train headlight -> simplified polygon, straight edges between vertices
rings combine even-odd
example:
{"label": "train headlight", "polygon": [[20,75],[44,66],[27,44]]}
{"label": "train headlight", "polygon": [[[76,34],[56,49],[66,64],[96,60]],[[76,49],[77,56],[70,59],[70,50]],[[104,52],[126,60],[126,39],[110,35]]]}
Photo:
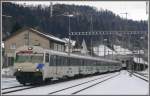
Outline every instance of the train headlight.
{"label": "train headlight", "polygon": [[36,69],[36,71],[40,71],[40,69]]}
{"label": "train headlight", "polygon": [[22,67],[20,67],[16,70],[19,71],[23,70],[22,69]]}
{"label": "train headlight", "polygon": [[17,71],[21,71],[20,67],[19,69],[18,67]]}

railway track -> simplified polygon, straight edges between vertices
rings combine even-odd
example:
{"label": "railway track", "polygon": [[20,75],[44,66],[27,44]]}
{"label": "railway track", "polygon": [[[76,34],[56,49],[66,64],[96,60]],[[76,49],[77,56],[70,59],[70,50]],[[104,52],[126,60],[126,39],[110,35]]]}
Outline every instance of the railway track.
{"label": "railway track", "polygon": [[[148,80],[141,77],[134,73],[133,74],[133,75],[147,82],[148,82]],[[139,73],[139,75],[140,75],[140,74]],[[142,76],[143,76],[143,75],[142,74]]]}
{"label": "railway track", "polygon": [[147,75],[143,73],[135,72],[135,73],[145,77],[148,78],[148,76]]}
{"label": "railway track", "polygon": [[0,89],[2,90],[11,89],[12,88],[23,87],[23,85],[17,85],[19,86],[15,86],[4,88]]}
{"label": "railway track", "polygon": [[[61,90],[53,91],[54,92],[48,93],[53,95],[54,94],[54,95],[60,92],[63,92],[64,93],[64,91],[70,90],[71,89],[72,90],[74,88],[77,89],[76,91],[73,92],[71,94],[73,95],[92,87],[95,86],[98,84],[102,83],[101,83],[111,79],[119,75],[120,73],[116,75],[114,75],[112,76],[112,74],[111,75],[103,76],[103,77],[98,78],[91,80],[82,83],[71,86],[74,86],[67,87],[59,90]],[[89,83],[92,83],[89,85]],[[86,86],[86,87],[83,87],[83,86]],[[80,87],[83,87],[83,88],[80,88]],[[79,89],[77,87],[79,87]],[[85,85],[88,84],[88,85]],[[93,83],[93,82],[95,82]],[[111,76],[111,77],[110,76]],[[105,79],[104,79],[105,78]],[[101,79],[102,79],[102,80]]]}
{"label": "railway track", "polygon": [[[22,91],[22,90],[32,89],[32,88],[42,87],[42,86],[52,85],[52,84],[55,84],[60,82],[61,83],[61,82],[70,81],[73,79],[63,80],[63,81],[59,81],[57,80],[49,83],[46,83],[46,84],[35,85],[35,86],[23,86],[24,85],[12,86],[12,87],[4,88],[2,89],[2,94],[14,93],[13,92]],[[103,77],[106,77],[106,76],[103,76]],[[108,76],[108,75],[107,75]],[[86,78],[86,77],[85,77]],[[102,77],[101,78],[102,78]],[[78,79],[78,78],[77,78]],[[90,82],[90,81],[89,82]]]}
{"label": "railway track", "polygon": [[13,86],[15,87],[10,87],[2,90],[2,94],[5,94],[15,92],[24,90],[28,89],[35,88],[35,86]]}
{"label": "railway track", "polygon": [[[140,74],[137,73],[136,71],[135,73],[131,73],[130,71],[128,71],[131,75],[133,75],[145,81],[148,82],[148,80],[139,76],[138,75],[141,75],[141,76],[146,77]],[[137,74],[138,74],[138,75]]]}

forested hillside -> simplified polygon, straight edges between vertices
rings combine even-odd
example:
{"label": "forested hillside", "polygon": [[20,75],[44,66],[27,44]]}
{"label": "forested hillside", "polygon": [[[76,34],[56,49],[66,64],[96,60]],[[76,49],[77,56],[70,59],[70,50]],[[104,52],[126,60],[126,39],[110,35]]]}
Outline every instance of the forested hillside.
{"label": "forested hillside", "polygon": [[126,20],[116,15],[112,12],[107,10],[99,10],[99,12],[96,8],[87,6],[67,5],[61,4],[53,5],[53,15],[51,18],[50,13],[50,7],[42,7],[41,5],[35,6],[26,6],[14,4],[12,3],[4,2],[2,5],[2,14],[5,15],[10,16],[12,17],[7,17],[3,16],[3,31],[3,38],[8,36],[20,28],[25,26],[37,28],[39,30],[43,32],[49,33],[62,38],[62,37],[66,37],[68,34],[68,17],[61,15],[64,14],[75,14],[75,16],[70,19],[70,21],[71,31],[75,32],[82,31],[90,31],[91,18],[91,14],[93,18],[93,31],[106,30],[147,30],[147,22],[145,21],[140,21]]}

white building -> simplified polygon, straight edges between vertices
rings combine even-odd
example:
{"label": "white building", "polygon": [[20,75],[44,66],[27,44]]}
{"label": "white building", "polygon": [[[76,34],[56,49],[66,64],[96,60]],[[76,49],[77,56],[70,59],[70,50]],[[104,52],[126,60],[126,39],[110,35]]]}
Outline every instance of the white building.
{"label": "white building", "polygon": [[[62,39],[66,42],[65,45],[65,52],[69,52],[69,39],[68,38],[64,38]],[[72,40],[70,40],[70,46],[71,44],[70,48],[70,52],[74,51],[73,50],[74,45],[75,46],[76,41]]]}

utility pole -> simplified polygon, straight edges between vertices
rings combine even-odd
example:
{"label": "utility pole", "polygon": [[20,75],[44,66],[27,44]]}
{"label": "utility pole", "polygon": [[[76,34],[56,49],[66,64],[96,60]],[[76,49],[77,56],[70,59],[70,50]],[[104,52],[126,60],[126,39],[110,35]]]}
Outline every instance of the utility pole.
{"label": "utility pole", "polygon": [[68,26],[68,30],[69,34],[68,32],[69,37],[69,41],[68,46],[69,47],[68,50],[69,51],[68,54],[70,57],[71,47],[71,42],[70,41],[71,37],[70,33],[71,35],[71,30],[70,21],[71,17],[75,16],[71,14],[67,14],[69,15],[65,15],[63,16],[67,16],[69,20]]}
{"label": "utility pole", "polygon": [[146,14],[150,13],[149,12],[149,1],[146,1]]}
{"label": "utility pole", "polygon": [[107,39],[104,39],[104,59],[106,56],[106,49],[107,43]]}
{"label": "utility pole", "polygon": [[[93,18],[91,13],[91,17],[90,20],[91,18],[90,22],[91,20],[90,26],[91,34],[93,31]],[[91,57],[92,55],[92,51],[93,53],[92,48],[93,50],[92,46],[93,48],[92,44],[93,46],[92,42],[93,44],[92,39],[92,35],[91,38]]]}
{"label": "utility pole", "polygon": [[70,32],[71,32],[70,25],[70,16],[68,17],[69,19],[69,26],[68,24],[69,28],[68,31],[69,29],[69,46],[68,44],[69,50],[69,54],[68,54],[70,57],[70,50],[71,52],[70,48],[71,50],[71,46],[70,42],[71,44],[70,39],[71,39]]}
{"label": "utility pole", "polygon": [[[150,31],[149,29],[149,6],[150,6],[150,1],[148,1],[146,2],[146,13],[148,15],[147,17],[148,17],[148,33]],[[149,38],[150,38],[150,34],[148,34],[148,41],[150,40]],[[150,47],[148,43],[148,50]],[[149,70],[149,65],[148,65],[148,70]],[[148,62],[150,61],[148,60]],[[145,52],[144,52],[145,53]],[[148,63],[149,64],[149,63]]]}
{"label": "utility pole", "polygon": [[53,15],[53,5],[51,0],[50,5],[50,17],[54,16]]}
{"label": "utility pole", "polygon": [[[126,12],[124,13],[119,13],[121,14],[125,14],[126,18],[125,16],[126,20],[126,22],[125,25],[126,23],[125,27],[125,31],[128,31],[127,26],[127,17],[128,13]],[[125,48],[124,50],[124,55],[125,53]]]}

